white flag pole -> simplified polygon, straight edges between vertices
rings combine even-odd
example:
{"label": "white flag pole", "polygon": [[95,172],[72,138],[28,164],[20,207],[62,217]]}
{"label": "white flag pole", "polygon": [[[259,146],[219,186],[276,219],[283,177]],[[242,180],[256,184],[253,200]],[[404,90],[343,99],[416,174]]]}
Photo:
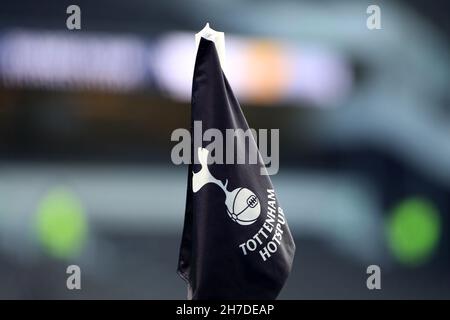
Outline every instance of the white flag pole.
{"label": "white flag pole", "polygon": [[199,44],[202,37],[213,42],[214,42],[219,58],[222,69],[225,73],[225,39],[224,32],[220,32],[212,29],[207,22],[205,26],[199,33],[195,34],[196,50],[198,50]]}

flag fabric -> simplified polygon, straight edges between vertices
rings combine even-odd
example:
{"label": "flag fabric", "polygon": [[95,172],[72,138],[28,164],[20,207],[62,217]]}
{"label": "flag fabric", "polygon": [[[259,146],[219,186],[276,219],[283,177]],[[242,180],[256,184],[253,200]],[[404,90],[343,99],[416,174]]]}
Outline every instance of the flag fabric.
{"label": "flag fabric", "polygon": [[[260,156],[256,164],[227,164],[207,163],[212,154],[208,148],[208,142],[201,142],[202,146],[194,149],[194,139],[191,138],[191,163],[189,167],[185,216],[178,266],[178,273],[188,284],[188,299],[275,299],[285,283],[291,269],[295,251],[295,245],[284,214],[268,175],[261,175],[260,169],[264,166]],[[198,48],[194,71],[192,93],[191,134],[193,134],[195,121],[202,121],[202,131],[215,127],[225,136],[225,129],[249,129],[248,124],[221,68],[214,42],[202,38]],[[256,147],[256,141],[251,137],[248,142]],[[193,164],[196,157],[199,163]]]}

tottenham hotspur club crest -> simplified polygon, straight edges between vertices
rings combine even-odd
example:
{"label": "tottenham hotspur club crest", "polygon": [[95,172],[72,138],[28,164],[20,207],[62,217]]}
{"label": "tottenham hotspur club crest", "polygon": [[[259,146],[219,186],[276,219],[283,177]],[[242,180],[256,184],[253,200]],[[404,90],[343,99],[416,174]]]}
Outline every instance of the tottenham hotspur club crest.
{"label": "tottenham hotspur club crest", "polygon": [[219,180],[212,176],[208,168],[207,161],[209,151],[204,148],[198,148],[198,158],[201,165],[201,170],[197,173],[193,172],[192,187],[194,193],[198,192],[203,186],[209,183],[217,184],[224,192],[226,197],[225,199],[225,203],[228,215],[234,221],[241,225],[249,225],[255,222],[259,216],[261,209],[258,197],[250,190],[246,188],[239,187],[230,192],[227,189],[228,179],[224,184]]}

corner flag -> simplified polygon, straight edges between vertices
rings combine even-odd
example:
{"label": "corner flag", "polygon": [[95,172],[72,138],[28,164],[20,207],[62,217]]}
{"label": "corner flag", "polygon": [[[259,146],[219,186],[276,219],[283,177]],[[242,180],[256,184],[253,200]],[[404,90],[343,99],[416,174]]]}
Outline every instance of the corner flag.
{"label": "corner flag", "polygon": [[[285,215],[279,203],[270,179],[268,175],[261,175],[260,169],[264,166],[258,151],[257,164],[222,164],[209,161],[213,152],[204,142],[195,149],[192,141],[191,162],[189,166],[185,218],[178,265],[178,273],[188,283],[188,299],[276,299],[290,272],[294,256],[295,246]],[[192,94],[192,123],[191,134],[194,130],[194,122],[201,121],[204,130],[214,128],[225,134],[226,129],[250,129],[240,107],[221,68],[214,42],[201,38],[197,54],[194,72]],[[246,138],[249,145],[257,149],[255,141],[251,135]]]}

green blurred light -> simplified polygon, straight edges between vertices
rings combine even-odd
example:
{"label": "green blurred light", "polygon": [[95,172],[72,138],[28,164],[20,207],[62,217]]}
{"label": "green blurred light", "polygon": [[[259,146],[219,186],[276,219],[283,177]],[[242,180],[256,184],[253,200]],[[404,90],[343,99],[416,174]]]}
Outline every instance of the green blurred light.
{"label": "green blurred light", "polygon": [[439,212],[431,202],[420,198],[410,198],[403,201],[394,208],[387,222],[387,230],[388,244],[393,254],[399,262],[410,265],[419,265],[427,261],[436,248],[440,237],[441,227]]}
{"label": "green blurred light", "polygon": [[87,223],[84,210],[81,203],[78,199],[70,190],[63,187],[59,187],[52,190],[43,198],[39,204],[36,215],[36,228],[38,239],[45,250],[51,255],[57,258],[65,259],[73,257],[80,253],[86,240],[87,230]]}

